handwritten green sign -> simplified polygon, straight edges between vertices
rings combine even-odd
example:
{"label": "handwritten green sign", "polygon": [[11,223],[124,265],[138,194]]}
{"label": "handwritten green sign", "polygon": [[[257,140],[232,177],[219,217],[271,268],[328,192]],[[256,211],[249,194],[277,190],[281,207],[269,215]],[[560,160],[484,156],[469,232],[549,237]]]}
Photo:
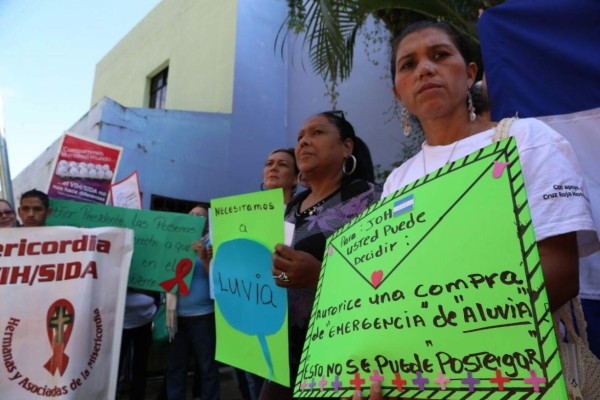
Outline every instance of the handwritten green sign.
{"label": "handwritten green sign", "polygon": [[102,227],[106,226],[130,228],[134,230],[134,251],[129,275],[128,286],[133,288],[184,293],[191,283],[194,261],[196,256],[191,246],[193,241],[200,239],[205,219],[197,216],[168,212],[138,210],[65,200],[51,199],[52,214],[47,221],[48,226]]}
{"label": "handwritten green sign", "polygon": [[214,286],[217,334],[216,358],[223,362],[290,387],[288,354],[287,291],[275,285],[272,273],[272,256],[275,244],[284,242],[284,210],[282,189],[278,189],[212,200],[211,217],[214,258],[212,275]]}
{"label": "handwritten green sign", "polygon": [[374,379],[382,382],[384,396],[420,399],[494,399],[523,398],[566,399],[566,392],[534,234],[515,142],[509,139],[486,148],[433,172],[375,204],[329,238],[295,390],[295,397],[350,397],[355,388],[362,388],[365,393]]}

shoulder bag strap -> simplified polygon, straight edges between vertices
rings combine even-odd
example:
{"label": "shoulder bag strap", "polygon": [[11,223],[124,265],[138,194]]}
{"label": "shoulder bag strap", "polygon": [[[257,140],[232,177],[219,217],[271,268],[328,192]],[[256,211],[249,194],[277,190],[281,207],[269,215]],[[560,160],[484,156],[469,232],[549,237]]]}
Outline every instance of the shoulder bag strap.
{"label": "shoulder bag strap", "polygon": [[512,124],[518,117],[514,117],[506,118],[502,119],[496,127],[495,132],[493,136],[493,142],[495,143],[507,138],[509,136],[510,128]]}

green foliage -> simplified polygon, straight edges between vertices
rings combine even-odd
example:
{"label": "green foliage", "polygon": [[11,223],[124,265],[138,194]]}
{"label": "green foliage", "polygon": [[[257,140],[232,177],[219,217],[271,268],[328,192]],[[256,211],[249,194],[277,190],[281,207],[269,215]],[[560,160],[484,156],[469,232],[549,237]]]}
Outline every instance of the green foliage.
{"label": "green foliage", "polygon": [[[482,6],[487,7],[501,3],[505,0],[353,0],[288,0],[288,15],[276,38],[276,45],[280,45],[282,55],[288,33],[303,34],[302,46],[307,48],[313,70],[331,87],[332,83],[345,80],[349,77],[352,67],[356,35],[370,15],[384,22],[392,37],[396,35],[408,24],[426,18],[444,20],[466,35],[474,44],[478,45],[476,26],[479,10]],[[328,92],[335,93],[335,89]]]}
{"label": "green foliage", "polygon": [[[283,54],[283,47],[290,32],[295,34],[304,33],[302,45],[307,48],[313,70],[327,82],[340,81],[347,79],[352,68],[353,52],[356,35],[359,29],[363,24],[367,16],[358,8],[358,0],[288,0],[288,16],[276,38],[276,47],[279,42]],[[286,24],[287,29],[283,29]]]}
{"label": "green foliage", "polygon": [[287,25],[289,30],[294,33],[298,34],[305,31],[305,24],[306,12],[303,0],[288,0],[288,14]]}

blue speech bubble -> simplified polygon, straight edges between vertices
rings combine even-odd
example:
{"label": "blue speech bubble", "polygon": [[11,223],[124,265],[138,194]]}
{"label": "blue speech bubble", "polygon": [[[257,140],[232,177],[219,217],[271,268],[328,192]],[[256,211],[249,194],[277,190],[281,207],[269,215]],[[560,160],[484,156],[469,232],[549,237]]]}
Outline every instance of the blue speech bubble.
{"label": "blue speech bubble", "polygon": [[215,298],[226,321],[234,328],[246,334],[257,336],[269,369],[269,380],[272,376],[272,363],[265,337],[279,331],[285,319],[287,308],[287,297],[286,290],[277,286],[274,282],[271,269],[272,263],[272,254],[269,249],[255,241],[244,239],[236,239],[224,243],[219,246],[213,265],[213,273]]}

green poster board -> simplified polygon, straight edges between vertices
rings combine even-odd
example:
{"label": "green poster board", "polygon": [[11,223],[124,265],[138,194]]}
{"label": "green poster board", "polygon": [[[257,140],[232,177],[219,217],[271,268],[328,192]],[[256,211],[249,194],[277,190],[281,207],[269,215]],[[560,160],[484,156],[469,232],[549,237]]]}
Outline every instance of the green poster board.
{"label": "green poster board", "polygon": [[192,248],[192,242],[201,238],[205,218],[186,214],[132,209],[57,199],[50,199],[53,212],[46,222],[50,226],[103,227],[108,226],[134,229],[134,249],[128,281],[128,287],[158,291],[180,292],[185,294],[190,284],[196,255]]}
{"label": "green poster board", "polygon": [[277,189],[211,200],[211,218],[214,260],[212,265],[217,333],[216,358],[220,361],[274,381],[290,387],[288,354],[287,291],[275,284],[272,273],[272,255],[275,245],[284,241],[284,216],[283,193],[281,189]]}
{"label": "green poster board", "polygon": [[523,398],[566,399],[566,392],[534,234],[515,142],[509,139],[485,148],[433,172],[375,204],[329,238],[295,390],[295,397],[350,397],[357,386],[366,393],[373,380],[381,380],[384,396],[420,399],[494,399]]}

